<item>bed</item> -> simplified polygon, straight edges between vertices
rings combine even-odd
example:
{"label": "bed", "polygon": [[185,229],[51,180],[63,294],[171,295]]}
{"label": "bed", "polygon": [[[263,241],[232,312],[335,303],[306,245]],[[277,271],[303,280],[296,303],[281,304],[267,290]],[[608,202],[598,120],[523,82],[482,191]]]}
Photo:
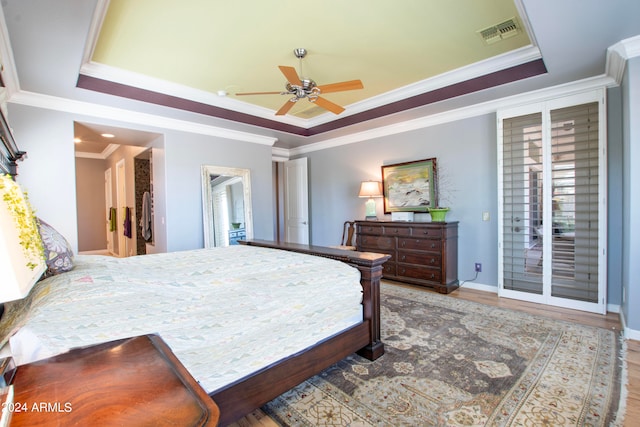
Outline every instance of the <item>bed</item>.
{"label": "bed", "polygon": [[[65,352],[69,349],[149,333],[158,333],[220,408],[220,426],[230,423],[355,351],[372,361],[385,353],[380,337],[379,283],[383,264],[389,256],[312,246],[253,240],[238,246],[121,258],[94,256],[75,256],[73,270],[42,279],[24,299],[5,304],[5,312],[0,323],[1,338],[9,344],[18,364]],[[0,169],[15,176],[17,162],[23,154],[17,148],[4,124]]]}

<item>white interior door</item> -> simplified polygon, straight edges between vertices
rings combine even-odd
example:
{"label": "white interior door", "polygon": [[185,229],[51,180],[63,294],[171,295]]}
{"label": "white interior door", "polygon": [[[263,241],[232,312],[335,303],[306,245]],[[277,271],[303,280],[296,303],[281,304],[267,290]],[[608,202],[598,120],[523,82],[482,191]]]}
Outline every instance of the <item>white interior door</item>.
{"label": "white interior door", "polygon": [[309,244],[309,223],[308,200],[308,177],[307,158],[302,158],[284,162],[284,212],[285,241],[294,243]]}
{"label": "white interior door", "polygon": [[105,231],[106,235],[107,249],[110,254],[114,254],[114,243],[115,231],[111,231],[110,220],[111,209],[113,206],[112,179],[112,171],[110,167],[109,169],[105,170],[105,198],[106,220],[106,227]]}

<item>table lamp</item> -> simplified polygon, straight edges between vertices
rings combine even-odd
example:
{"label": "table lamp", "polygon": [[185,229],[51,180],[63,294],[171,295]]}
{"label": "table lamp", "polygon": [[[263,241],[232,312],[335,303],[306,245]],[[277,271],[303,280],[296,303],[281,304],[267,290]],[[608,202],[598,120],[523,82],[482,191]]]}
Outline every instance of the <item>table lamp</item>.
{"label": "table lamp", "polygon": [[376,204],[374,198],[378,198],[383,196],[382,191],[382,187],[381,182],[377,181],[362,181],[359,193],[359,197],[364,198],[369,198],[365,204],[366,210],[366,220],[377,220],[376,211]]}

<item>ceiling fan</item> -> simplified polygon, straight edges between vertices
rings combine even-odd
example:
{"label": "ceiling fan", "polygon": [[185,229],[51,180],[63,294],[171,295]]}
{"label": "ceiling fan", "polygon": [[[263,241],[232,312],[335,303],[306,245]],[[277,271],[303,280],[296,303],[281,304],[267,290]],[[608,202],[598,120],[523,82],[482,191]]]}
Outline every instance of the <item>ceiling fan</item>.
{"label": "ceiling fan", "polygon": [[[314,80],[304,78],[300,78],[294,67],[284,66],[279,66],[279,68],[287,80],[285,87],[286,91],[262,92],[253,92],[235,93],[239,96],[246,95],[261,95],[270,94],[293,95],[276,113],[276,115],[285,115],[295,104],[298,101],[305,98],[319,106],[335,114],[339,114],[344,111],[344,108],[320,96],[321,94],[359,89],[363,89],[364,86],[360,80],[354,80],[318,86]],[[294,54],[300,61],[300,69],[302,58],[306,57],[307,52],[305,48],[299,48],[294,50]]]}

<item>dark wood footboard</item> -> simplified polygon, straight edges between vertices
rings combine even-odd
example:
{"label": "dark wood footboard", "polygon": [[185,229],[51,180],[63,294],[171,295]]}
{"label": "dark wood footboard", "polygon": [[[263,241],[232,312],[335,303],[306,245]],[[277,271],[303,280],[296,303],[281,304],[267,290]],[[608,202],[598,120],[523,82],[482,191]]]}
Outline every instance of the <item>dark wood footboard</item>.
{"label": "dark wood footboard", "polygon": [[355,352],[371,360],[375,360],[384,354],[384,346],[380,338],[380,279],[382,275],[382,266],[390,255],[350,251],[317,246],[257,240],[240,241],[241,244],[286,250],[339,260],[357,268],[360,272],[363,291],[363,322],[292,356],[210,394],[220,409],[220,425],[224,426],[236,420],[347,356]]}

